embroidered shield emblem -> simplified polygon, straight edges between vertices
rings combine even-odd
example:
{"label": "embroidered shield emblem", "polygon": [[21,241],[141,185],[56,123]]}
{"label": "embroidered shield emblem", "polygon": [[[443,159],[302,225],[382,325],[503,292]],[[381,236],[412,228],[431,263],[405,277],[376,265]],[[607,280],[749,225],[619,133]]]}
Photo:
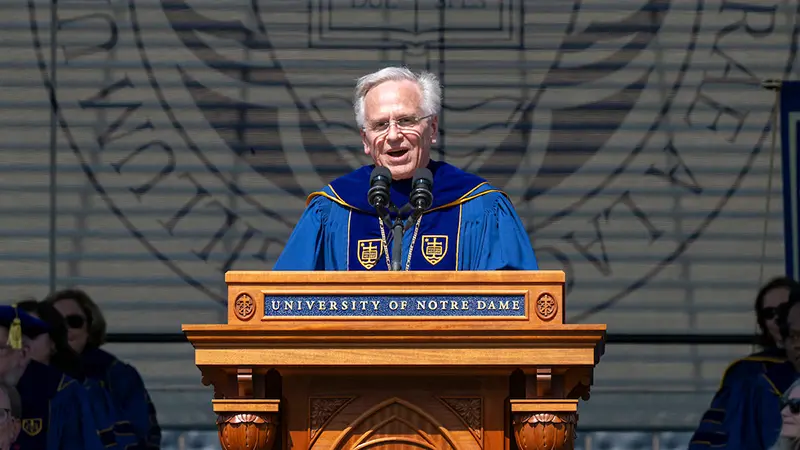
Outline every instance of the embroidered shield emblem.
{"label": "embroidered shield emblem", "polygon": [[422,235],[422,244],[421,249],[423,257],[432,265],[435,265],[442,261],[447,252],[448,246],[448,236],[444,235]]}
{"label": "embroidered shield emblem", "polygon": [[359,263],[367,270],[373,269],[383,253],[383,249],[380,239],[369,239],[367,240],[358,240],[358,252],[357,254]]}
{"label": "embroidered shield emblem", "polygon": [[32,437],[38,435],[42,430],[43,426],[43,422],[41,418],[34,418],[32,419],[23,419],[21,425],[22,430],[27,434]]}

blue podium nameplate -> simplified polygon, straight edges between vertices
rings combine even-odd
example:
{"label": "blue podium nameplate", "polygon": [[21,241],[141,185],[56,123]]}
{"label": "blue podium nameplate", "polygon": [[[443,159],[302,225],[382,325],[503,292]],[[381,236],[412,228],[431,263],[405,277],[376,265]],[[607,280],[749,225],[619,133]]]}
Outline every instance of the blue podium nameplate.
{"label": "blue podium nameplate", "polygon": [[525,295],[444,295],[264,295],[265,317],[440,317],[444,318],[467,317],[496,317],[519,318],[526,317]]}

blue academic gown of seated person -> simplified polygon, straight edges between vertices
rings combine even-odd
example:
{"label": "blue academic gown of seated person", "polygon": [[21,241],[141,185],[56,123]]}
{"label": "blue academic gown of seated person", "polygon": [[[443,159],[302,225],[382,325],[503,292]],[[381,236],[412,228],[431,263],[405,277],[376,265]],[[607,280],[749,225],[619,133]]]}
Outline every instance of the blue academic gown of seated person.
{"label": "blue academic gown of seated person", "polygon": [[[511,203],[504,193],[494,188],[483,179],[443,162],[431,161],[428,167],[433,175],[433,205],[420,217],[418,230],[414,226],[404,233],[401,265],[404,270],[474,271],[479,270],[538,270],[538,264],[528,235]],[[279,271],[388,271],[390,266],[389,257],[393,242],[391,229],[380,222],[374,208],[369,205],[367,195],[373,166],[365,166],[333,181],[321,191],[309,195],[306,209],[272,270]],[[408,202],[412,180],[392,180],[390,192],[393,204],[400,208]]]}
{"label": "blue academic gown of seated person", "polygon": [[794,381],[798,375],[792,364],[786,360],[785,354],[779,350],[767,350],[762,352],[755,353],[732,363],[725,372],[719,388],[690,441],[689,450],[725,449],[730,450],[768,450],[773,446],[779,435],[782,423],[781,415],[780,396]]}
{"label": "blue academic gown of seated person", "polygon": [[80,383],[54,368],[31,360],[16,387],[20,395],[22,406],[21,430],[13,447],[22,450],[99,450],[105,448],[94,420],[94,416],[85,391]]}
{"label": "blue academic gown of seated person", "polygon": [[81,354],[87,378],[96,380],[107,390],[111,397],[118,415],[115,426],[115,432],[118,442],[134,437],[141,448],[160,448],[161,436],[161,430],[157,420],[156,411],[141,377],[135,368],[121,361],[111,354],[101,349],[88,349]]}
{"label": "blue academic gown of seated person", "polygon": [[130,449],[137,448],[139,439],[122,416],[108,391],[103,387],[100,381],[92,378],[87,377],[81,382],[87,394],[87,399],[101,440],[106,448],[123,449]]}

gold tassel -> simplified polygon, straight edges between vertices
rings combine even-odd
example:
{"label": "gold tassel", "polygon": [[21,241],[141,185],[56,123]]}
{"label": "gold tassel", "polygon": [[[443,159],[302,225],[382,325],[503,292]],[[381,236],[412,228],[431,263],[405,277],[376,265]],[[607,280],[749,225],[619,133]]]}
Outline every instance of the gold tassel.
{"label": "gold tassel", "polygon": [[8,333],[8,340],[7,344],[13,349],[18,350],[22,348],[22,330],[21,321],[18,315],[18,311],[15,303],[14,308],[16,316],[13,320],[9,328]]}

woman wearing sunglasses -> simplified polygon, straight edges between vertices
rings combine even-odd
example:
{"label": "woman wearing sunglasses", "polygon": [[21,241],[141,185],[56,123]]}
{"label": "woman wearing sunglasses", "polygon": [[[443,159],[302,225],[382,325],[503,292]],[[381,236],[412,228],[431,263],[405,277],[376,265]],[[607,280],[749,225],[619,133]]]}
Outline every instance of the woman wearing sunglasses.
{"label": "woman wearing sunglasses", "polygon": [[781,416],[782,422],[779,438],[770,450],[800,450],[800,379],[798,379],[781,395]]}
{"label": "woman wearing sunglasses", "polygon": [[771,383],[785,386],[793,380],[796,374],[793,366],[787,359],[778,322],[778,316],[789,300],[791,290],[800,287],[798,283],[787,277],[779,277],[773,279],[761,288],[755,299],[756,318],[759,328],[758,342],[762,350],[733,362],[723,374],[720,386],[691,439],[689,450],[714,449],[732,449],[763,450],[771,447],[778,432],[770,426],[762,426],[765,419],[763,415],[764,405],[771,405],[777,398]]}
{"label": "woman wearing sunglasses", "polygon": [[98,380],[86,376],[80,356],[69,346],[67,338],[68,333],[63,317],[52,305],[34,300],[28,300],[17,303],[17,308],[41,320],[47,324],[49,328],[48,333],[42,334],[30,341],[29,352],[31,359],[56,368],[68,376],[83,384],[87,392],[87,397],[92,411],[95,424],[98,429],[98,434],[106,447],[117,445],[121,448],[136,444],[138,440],[132,432],[130,424],[119,419],[119,413],[108,391],[103,388]]}
{"label": "woman wearing sunglasses", "polygon": [[63,317],[68,329],[67,333],[69,346],[80,355],[86,375],[99,381],[104,388],[108,390],[119,414],[120,421],[129,423],[140,445],[146,448],[160,448],[161,431],[157,421],[155,409],[141,377],[135,368],[121,361],[111,354],[99,348],[106,342],[106,322],[98,306],[85,292],[75,289],[58,291],[46,298],[44,302],[53,306]]}

